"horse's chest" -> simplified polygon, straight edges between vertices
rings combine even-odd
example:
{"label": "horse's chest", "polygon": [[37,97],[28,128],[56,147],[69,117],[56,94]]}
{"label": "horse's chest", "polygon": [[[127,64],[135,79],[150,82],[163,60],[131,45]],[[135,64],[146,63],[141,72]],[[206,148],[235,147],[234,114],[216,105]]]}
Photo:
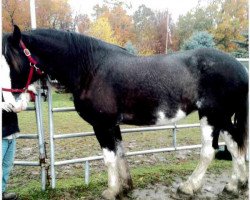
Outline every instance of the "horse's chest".
{"label": "horse's chest", "polygon": [[84,90],[81,93],[79,97],[79,104],[82,104],[82,108],[83,107],[87,110],[96,113],[101,113],[112,114],[117,112],[117,104],[115,96],[112,90],[113,89],[102,87],[97,87],[96,89]]}

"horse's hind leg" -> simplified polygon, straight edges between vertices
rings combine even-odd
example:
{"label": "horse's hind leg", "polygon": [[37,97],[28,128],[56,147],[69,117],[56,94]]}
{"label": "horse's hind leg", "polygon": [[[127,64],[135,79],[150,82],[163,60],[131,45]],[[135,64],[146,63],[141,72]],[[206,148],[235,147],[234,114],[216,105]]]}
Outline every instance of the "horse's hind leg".
{"label": "horse's hind leg", "polygon": [[231,192],[238,194],[238,185],[239,183],[241,187],[247,183],[247,171],[245,161],[245,153],[240,151],[237,144],[232,138],[232,137],[227,131],[223,131],[221,135],[224,140],[226,144],[228,149],[232,156],[233,168],[231,179],[227,184],[225,187],[225,190]]}
{"label": "horse's hind leg", "polygon": [[212,139],[213,141],[212,133],[214,130],[212,126],[208,124],[207,117],[202,117],[200,121],[201,123],[202,140],[202,144],[200,156],[200,160],[198,165],[192,174],[188,179],[187,181],[183,183],[179,186],[178,191],[189,195],[193,195],[194,192],[200,189],[202,185],[202,181],[208,167],[212,160],[213,160],[215,151],[213,147],[212,146]]}
{"label": "horse's hind leg", "polygon": [[125,154],[122,142],[121,140],[117,145],[117,150],[118,162],[118,166],[120,178],[122,182],[123,190],[126,192],[130,191],[133,187],[132,179],[130,173],[127,161],[125,157]]}
{"label": "horse's hind leg", "polygon": [[129,184],[132,184],[131,177],[129,173],[128,167],[125,159],[123,150],[122,145],[122,140],[120,131],[119,126],[115,126],[117,127],[108,128],[100,127],[94,127],[95,133],[103,151],[105,165],[107,166],[108,174],[108,189],[103,192],[102,195],[105,199],[114,199],[119,195],[122,193],[124,185],[128,186],[127,187],[126,189],[130,189]]}

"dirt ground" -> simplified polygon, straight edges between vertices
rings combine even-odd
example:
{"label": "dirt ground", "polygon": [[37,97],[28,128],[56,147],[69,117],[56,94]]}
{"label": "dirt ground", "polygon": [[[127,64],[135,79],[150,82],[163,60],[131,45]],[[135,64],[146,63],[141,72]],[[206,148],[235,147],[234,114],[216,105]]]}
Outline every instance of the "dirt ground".
{"label": "dirt ground", "polygon": [[[132,199],[133,200],[177,200],[211,200],[215,199],[220,200],[230,199],[233,200],[244,200],[248,199],[249,193],[248,189],[240,191],[238,196],[232,195],[222,191],[229,179],[231,173],[231,169],[217,173],[207,172],[202,189],[198,192],[192,197],[183,195],[177,193],[177,188],[181,181],[185,181],[189,177],[181,177],[175,179],[171,185],[156,184],[152,185],[148,185],[147,187],[134,189],[132,193],[124,199],[128,200]],[[176,152],[165,154],[156,154],[148,156],[139,156],[135,158],[130,156],[129,160],[131,166],[146,165],[155,164],[160,162],[165,163],[172,163],[169,160],[170,157],[176,157],[174,158],[181,161],[200,157],[198,148],[197,150],[185,150],[180,152]],[[77,172],[76,171],[79,167],[81,172],[82,168],[81,164],[77,164],[72,170],[72,166],[63,166],[56,170],[61,172],[57,174],[57,178],[72,175]],[[28,180],[37,179],[39,175],[39,171],[33,169],[28,175],[24,168],[17,168],[17,170],[14,170],[14,176],[18,174],[22,175],[26,174]],[[18,156],[21,157],[28,154],[32,155],[33,147],[18,149]],[[100,165],[100,162],[92,162],[91,166],[93,171],[100,170],[105,170],[104,165]],[[19,180],[18,184],[22,184]],[[17,181],[16,183],[13,185],[17,185]]]}
{"label": "dirt ground", "polygon": [[[181,200],[185,199],[190,200],[212,200],[216,199],[221,200],[229,199],[234,200],[248,200],[249,193],[248,189],[242,190],[239,193],[239,195],[236,195],[230,194],[226,192],[222,192],[225,185],[228,182],[229,178],[230,171],[224,171],[224,172],[218,175],[219,174],[213,174],[211,173],[207,174],[202,189],[198,192],[192,197],[177,193],[177,189],[179,184],[182,180],[179,178],[176,179],[172,185],[168,186],[160,184],[152,185],[150,185],[143,189],[135,189],[132,193],[131,198],[137,200],[169,200],[167,199]],[[186,178],[183,179],[186,180]]]}

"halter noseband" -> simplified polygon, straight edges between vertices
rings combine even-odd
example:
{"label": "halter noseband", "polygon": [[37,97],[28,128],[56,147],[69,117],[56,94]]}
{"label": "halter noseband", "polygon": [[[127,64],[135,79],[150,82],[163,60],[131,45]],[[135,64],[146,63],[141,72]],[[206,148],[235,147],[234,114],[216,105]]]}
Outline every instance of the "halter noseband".
{"label": "halter noseband", "polygon": [[20,41],[20,45],[23,50],[23,51],[25,55],[28,59],[30,63],[30,69],[27,81],[25,87],[22,89],[3,88],[2,87],[2,91],[8,92],[19,93],[27,92],[32,96],[30,97],[34,98],[34,93],[32,91],[28,90],[28,86],[30,85],[34,72],[34,68],[35,69],[37,74],[41,76],[44,72],[39,69],[36,65],[38,63],[36,59],[32,57],[30,52],[25,45],[21,39]]}

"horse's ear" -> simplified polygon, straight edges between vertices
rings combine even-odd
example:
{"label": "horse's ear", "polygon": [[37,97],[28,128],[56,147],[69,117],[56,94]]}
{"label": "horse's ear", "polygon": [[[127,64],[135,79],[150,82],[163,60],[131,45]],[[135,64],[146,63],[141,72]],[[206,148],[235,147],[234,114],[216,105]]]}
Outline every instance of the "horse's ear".
{"label": "horse's ear", "polygon": [[19,43],[21,39],[21,33],[20,28],[16,25],[14,25],[13,35],[12,36],[12,40],[13,44],[18,45],[19,45]]}

